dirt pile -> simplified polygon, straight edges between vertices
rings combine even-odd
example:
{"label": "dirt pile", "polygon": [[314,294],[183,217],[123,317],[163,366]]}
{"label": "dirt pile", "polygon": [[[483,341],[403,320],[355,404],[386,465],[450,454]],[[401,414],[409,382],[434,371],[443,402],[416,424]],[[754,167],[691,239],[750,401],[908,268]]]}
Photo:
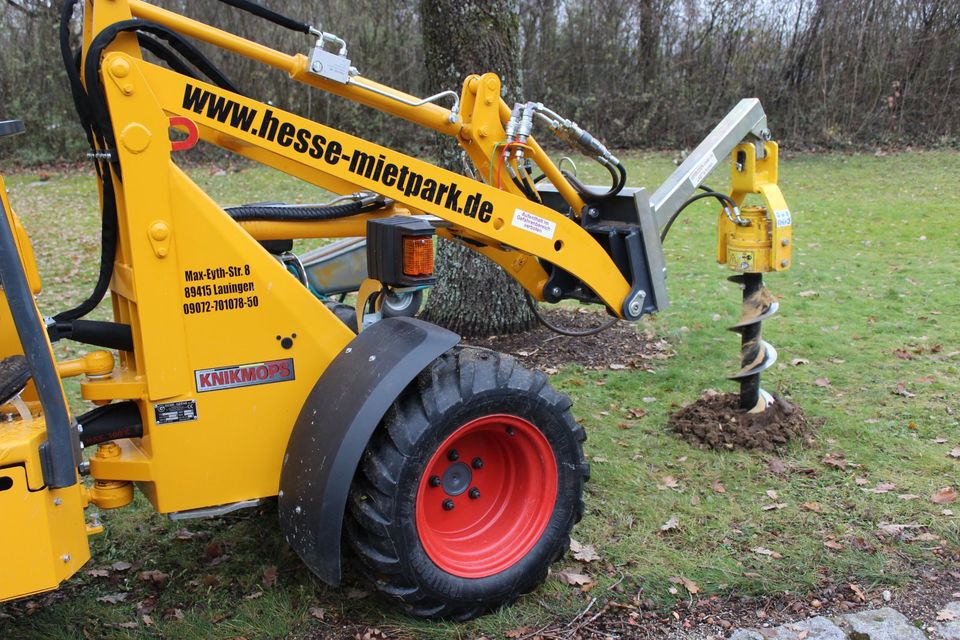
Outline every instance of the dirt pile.
{"label": "dirt pile", "polygon": [[819,422],[809,420],[800,408],[776,396],[773,404],[761,413],[745,413],[738,408],[739,396],[733,393],[708,392],[692,403],[672,413],[668,419],[668,426],[686,441],[714,449],[770,451],[785,446],[793,440],[807,437],[819,426]]}

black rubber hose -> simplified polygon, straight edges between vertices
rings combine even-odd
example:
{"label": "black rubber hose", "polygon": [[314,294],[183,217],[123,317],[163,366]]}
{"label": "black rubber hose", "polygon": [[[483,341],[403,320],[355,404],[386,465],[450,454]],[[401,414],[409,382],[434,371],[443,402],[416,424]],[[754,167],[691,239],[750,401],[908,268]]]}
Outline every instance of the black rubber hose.
{"label": "black rubber hose", "polygon": [[89,446],[112,440],[127,438],[137,438],[143,436],[143,425],[141,415],[136,403],[132,401],[122,401],[98,407],[77,417],[77,421],[81,429],[80,439],[84,446]]}
{"label": "black rubber hose", "polygon": [[311,25],[293,19],[283,15],[259,4],[248,0],[218,0],[222,3],[247,12],[259,17],[267,20],[279,26],[298,32],[310,34]]}
{"label": "black rubber hose", "polygon": [[660,237],[661,243],[664,241],[673,224],[683,210],[696,201],[706,198],[716,198],[725,208],[728,206],[732,209],[736,208],[736,204],[728,195],[715,191],[705,191],[693,196],[683,203],[679,209],[670,217],[661,232]]}
{"label": "black rubber hose", "polygon": [[320,221],[337,219],[351,216],[381,208],[384,203],[377,201],[372,205],[359,202],[352,202],[344,204],[320,206],[262,205],[244,205],[226,208],[225,211],[236,221]]}
{"label": "black rubber hose", "polygon": [[597,327],[586,329],[572,329],[555,325],[548,321],[538,308],[536,302],[530,294],[525,291],[525,298],[530,309],[539,322],[550,330],[561,335],[572,337],[585,337],[595,335],[612,327],[619,319],[615,317]]}
{"label": "black rubber hose", "polygon": [[604,200],[616,196],[624,187],[626,180],[626,172],[621,162],[614,166],[608,163],[602,163],[611,175],[612,181],[612,187],[605,193],[598,193],[591,190],[574,176],[565,170],[561,170],[561,174],[566,178],[571,185],[586,202],[595,202]]}
{"label": "black rubber hose", "polygon": [[173,71],[191,78],[197,79],[196,73],[178,57],[174,52],[152,37],[143,33],[137,33],[138,44],[144,49],[148,51],[167,64]]}

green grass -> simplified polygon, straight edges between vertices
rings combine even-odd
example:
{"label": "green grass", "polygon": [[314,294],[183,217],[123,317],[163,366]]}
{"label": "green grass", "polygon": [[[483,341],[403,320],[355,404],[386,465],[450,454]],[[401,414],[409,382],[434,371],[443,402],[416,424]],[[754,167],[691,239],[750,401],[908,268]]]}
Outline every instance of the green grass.
{"label": "green grass", "polygon": [[[960,171],[960,153],[914,152],[885,156],[803,155],[781,159],[781,185],[794,214],[795,267],[767,278],[768,287],[781,298],[781,315],[764,325],[764,337],[779,349],[781,364],[764,375],[765,387],[785,395],[825,422],[811,445],[796,444],[779,455],[790,472],[779,477],[768,470],[769,455],[699,450],[673,437],[664,426],[673,405],[692,401],[705,389],[733,390],[724,377],[737,369],[738,337],[724,329],[739,313],[739,290],[724,279],[729,273],[713,261],[716,208],[696,204],[676,223],[666,244],[671,307],[646,323],[675,346],[677,357],[654,365],[655,372],[562,370],[552,382],[575,399],[574,412],[588,430],[587,455],[593,461],[586,516],[573,533],[580,542],[593,544],[603,559],[585,566],[568,556],[554,568],[575,568],[598,581],[587,595],[553,578],[514,606],[465,625],[411,621],[371,596],[357,597],[355,582],[336,590],[316,582],[283,544],[272,508],[186,525],[194,537],[183,541],[175,535],[181,527],[151,512],[144,501],[103,516],[108,532],[93,540],[94,568],[125,560],[135,568],[100,579],[81,572],[33,616],[7,620],[12,607],[0,608],[0,636],[21,638],[157,636],[183,638],[349,637],[375,626],[395,636],[424,638],[503,637],[506,631],[572,617],[593,597],[626,602],[638,595],[669,607],[674,576],[694,581],[706,594],[799,594],[830,581],[896,589],[907,587],[920,565],[937,562],[936,546],[955,550],[960,542],[959,520],[929,499],[937,488],[958,484],[960,464],[946,453],[960,444],[960,302],[960,222],[956,217],[955,177]],[[40,305],[48,314],[82,298],[94,279],[98,236],[93,181],[89,175],[59,172],[40,184],[35,174],[23,173],[8,178],[12,201],[32,236],[46,286]],[[219,176],[206,166],[190,172],[215,198],[225,203],[276,199],[306,201],[319,194],[267,169],[241,168]],[[632,184],[657,185],[673,167],[664,154],[627,154]],[[876,535],[880,523],[921,524],[939,540],[898,541]],[[149,586],[135,576],[142,569],[158,569],[169,575],[163,587]],[[829,452],[841,452],[858,467],[841,470],[822,464]],[[136,608],[149,597],[156,598],[152,627],[145,626]],[[883,481],[896,484],[892,492],[877,494],[864,491],[857,478],[869,488]],[[131,594],[119,605],[97,602],[101,595],[127,591]],[[275,566],[280,574],[274,586],[264,587],[264,571]],[[641,420],[627,420],[627,410],[637,406],[649,411]],[[675,515],[680,527],[664,534],[659,528]],[[783,556],[777,559],[751,551],[762,546]],[[901,382],[914,398],[893,393]],[[821,504],[822,513],[802,508],[808,502]],[[135,630],[108,626],[137,621]],[[665,476],[676,478],[676,488],[665,488]],[[842,545],[839,551],[823,546],[827,539]],[[61,357],[79,350],[59,345]],[[309,611],[323,608],[323,621]],[[710,181],[723,189],[724,178]]]}

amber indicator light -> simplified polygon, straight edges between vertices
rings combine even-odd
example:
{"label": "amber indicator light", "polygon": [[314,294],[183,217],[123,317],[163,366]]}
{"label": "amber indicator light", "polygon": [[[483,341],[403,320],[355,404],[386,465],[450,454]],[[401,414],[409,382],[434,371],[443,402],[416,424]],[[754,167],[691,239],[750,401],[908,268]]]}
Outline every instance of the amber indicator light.
{"label": "amber indicator light", "polygon": [[405,276],[420,277],[432,275],[434,268],[434,259],[433,242],[431,236],[403,236],[403,272]]}

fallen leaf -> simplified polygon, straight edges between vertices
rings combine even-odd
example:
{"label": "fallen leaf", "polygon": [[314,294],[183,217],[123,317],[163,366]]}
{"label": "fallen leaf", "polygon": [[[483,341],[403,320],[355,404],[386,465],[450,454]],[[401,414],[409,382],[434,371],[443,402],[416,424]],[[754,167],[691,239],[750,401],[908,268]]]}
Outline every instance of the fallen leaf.
{"label": "fallen leaf", "polygon": [[910,360],[914,359],[914,355],[907,351],[902,349],[895,349],[893,353],[897,358],[906,360]]}
{"label": "fallen leaf", "polygon": [[834,357],[832,357],[828,359],[829,362],[835,364],[844,364],[846,361],[842,359]]}
{"label": "fallen leaf", "polygon": [[109,571],[102,569],[89,569],[86,573],[92,577],[98,578],[103,577],[109,577]]}
{"label": "fallen leaf", "polygon": [[163,613],[165,620],[173,620],[180,621],[184,619],[184,614],[182,610],[178,608],[170,608],[163,611],[165,612]]}
{"label": "fallen leaf", "polygon": [[722,484],[718,481],[714,481],[711,485],[711,489],[716,492],[721,494],[726,493],[726,490]]}
{"label": "fallen leaf", "polygon": [[957,498],[957,491],[952,487],[943,487],[935,492],[931,497],[931,501],[935,504],[949,504],[955,502]]}
{"label": "fallen leaf", "polygon": [[823,542],[823,546],[833,550],[843,550],[844,546],[836,541],[828,540]]}
{"label": "fallen leaf", "polygon": [[905,387],[904,383],[898,383],[895,388],[891,393],[908,398],[914,398],[915,394],[908,391]]}
{"label": "fallen leaf", "polygon": [[669,475],[661,478],[661,485],[657,488],[676,488],[680,482],[674,477]]}
{"label": "fallen leaf", "polygon": [[276,566],[269,566],[262,571],[262,579],[261,581],[264,587],[271,588],[276,584],[278,576],[278,570]]}
{"label": "fallen leaf", "polygon": [[778,500],[779,498],[778,492],[774,490],[768,490],[765,492],[768,497],[773,500]]}
{"label": "fallen leaf", "polygon": [[157,586],[163,586],[168,578],[168,574],[158,570],[147,570],[139,572],[138,577],[141,580],[145,582],[149,582]]}
{"label": "fallen leaf", "polygon": [[755,553],[773,558],[774,559],[781,559],[783,556],[779,553],[763,547],[758,547],[750,549]]}
{"label": "fallen leaf", "polygon": [[308,613],[314,618],[318,620],[324,620],[325,614],[325,609],[323,608],[314,606],[308,609]]}
{"label": "fallen leaf", "polygon": [[815,379],[814,384],[820,387],[831,387],[830,379],[823,377]]}
{"label": "fallen leaf", "polygon": [[941,513],[945,516],[951,516],[953,515],[953,511],[950,509],[943,509]]}
{"label": "fallen leaf", "polygon": [[855,595],[860,602],[866,602],[867,598],[866,594],[860,586],[852,583],[851,582],[848,586]]}
{"label": "fallen leaf", "polygon": [[824,507],[818,503],[810,501],[812,502],[805,502],[801,504],[801,508],[808,511],[819,513],[824,513],[825,511]]}
{"label": "fallen leaf", "polygon": [[572,538],[570,540],[570,551],[572,552],[575,559],[584,562],[593,562],[601,559],[601,556],[598,554],[593,545],[585,545]]}
{"label": "fallen leaf", "polygon": [[114,628],[129,629],[135,629],[139,627],[139,623],[130,621],[132,622],[113,623],[106,625]]}
{"label": "fallen leaf", "polygon": [[798,293],[798,297],[804,298],[819,297],[819,292],[812,290],[805,290],[807,291],[802,291]]}
{"label": "fallen leaf", "polygon": [[907,524],[896,524],[880,523],[878,530],[880,534],[895,537],[901,537],[905,532],[909,530],[922,528],[921,525],[915,523]]}
{"label": "fallen leaf", "polygon": [[153,625],[153,620],[151,616],[146,614],[144,614],[140,617],[142,621],[145,626],[149,627]]}
{"label": "fallen leaf", "polygon": [[789,505],[786,503],[772,503],[774,504],[769,504],[762,507],[762,511],[769,511],[783,509]]}
{"label": "fallen leaf", "polygon": [[506,638],[513,639],[521,638],[526,635],[530,633],[530,627],[521,627],[521,628],[510,630],[504,634]]}
{"label": "fallen leaf", "polygon": [[681,576],[668,578],[671,583],[683,585],[690,595],[695,595],[701,591],[700,587],[693,581]]}
{"label": "fallen leaf", "polygon": [[787,468],[780,458],[777,457],[773,457],[767,460],[768,470],[775,475],[783,475],[787,472]]}
{"label": "fallen leaf", "polygon": [[97,598],[97,601],[110,604],[117,604],[125,601],[128,596],[128,593],[115,593],[113,594],[108,594]]}
{"label": "fallen leaf", "polygon": [[957,614],[952,611],[948,609],[939,610],[936,616],[936,620],[941,622],[952,621],[957,619]]}
{"label": "fallen leaf", "polygon": [[809,364],[810,361],[806,359],[802,358],[795,358],[790,361],[791,366],[797,366]]}
{"label": "fallen leaf", "polygon": [[644,417],[647,413],[646,409],[640,408],[629,408],[627,411],[629,418],[634,419],[638,419]]}
{"label": "fallen leaf", "polygon": [[948,452],[948,456],[956,459],[960,459],[960,447],[957,447]]}
{"label": "fallen leaf", "polygon": [[656,398],[654,397],[644,397],[643,396],[642,401],[649,404],[650,403],[656,402]]}
{"label": "fallen leaf", "polygon": [[626,365],[616,363],[612,363],[609,365],[609,369],[614,370],[623,370],[627,368]]}
{"label": "fallen leaf", "polygon": [[866,485],[870,483],[869,482],[866,478],[858,477],[854,479],[855,484],[856,484],[861,487]]}
{"label": "fallen leaf", "polygon": [[129,570],[132,566],[132,564],[124,561],[117,561],[112,564],[111,567],[114,571],[124,571]]}
{"label": "fallen leaf", "polygon": [[195,534],[194,534],[187,529],[186,528],[182,528],[175,533],[175,538],[179,540],[189,540],[193,538]]}
{"label": "fallen leaf", "polygon": [[348,590],[346,594],[347,598],[351,600],[357,600],[366,598],[369,594],[367,591],[360,589],[353,588]]}
{"label": "fallen leaf", "polygon": [[666,532],[678,528],[679,524],[679,520],[677,516],[673,514],[668,520],[665,524],[660,527],[660,532]]}
{"label": "fallen leaf", "polygon": [[209,562],[214,560],[224,555],[225,551],[225,546],[222,541],[216,540],[209,542],[205,549],[205,559]]}
{"label": "fallen leaf", "polygon": [[557,572],[556,576],[559,580],[564,583],[571,586],[587,586],[592,584],[593,580],[588,575],[582,574],[567,570]]}
{"label": "fallen leaf", "polygon": [[918,499],[920,498],[920,496],[915,494],[899,494],[898,499],[906,501]]}
{"label": "fallen leaf", "polygon": [[879,494],[887,493],[896,488],[895,484],[887,482],[888,483],[878,483],[874,488],[870,489],[864,489],[864,491]]}
{"label": "fallen leaf", "polygon": [[935,534],[929,532],[925,532],[920,534],[914,538],[916,541],[923,542],[932,542],[939,541],[940,537]]}

